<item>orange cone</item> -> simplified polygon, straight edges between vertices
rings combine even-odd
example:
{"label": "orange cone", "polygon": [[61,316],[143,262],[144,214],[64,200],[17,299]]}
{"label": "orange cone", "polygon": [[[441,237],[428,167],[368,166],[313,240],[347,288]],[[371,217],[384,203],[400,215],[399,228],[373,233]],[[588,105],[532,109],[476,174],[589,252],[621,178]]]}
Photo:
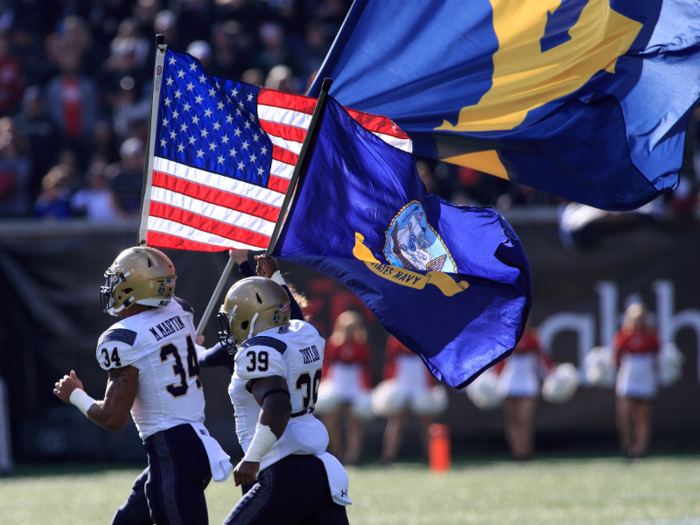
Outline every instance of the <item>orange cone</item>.
{"label": "orange cone", "polygon": [[450,470],[450,453],[451,445],[449,431],[449,426],[442,424],[431,424],[429,428],[430,441],[429,444],[429,458],[430,470],[436,472],[445,472]]}

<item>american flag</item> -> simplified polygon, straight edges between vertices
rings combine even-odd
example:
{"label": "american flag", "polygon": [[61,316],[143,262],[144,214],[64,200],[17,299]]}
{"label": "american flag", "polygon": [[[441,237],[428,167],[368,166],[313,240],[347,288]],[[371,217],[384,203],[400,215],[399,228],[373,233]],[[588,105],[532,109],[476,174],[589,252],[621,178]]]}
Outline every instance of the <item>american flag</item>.
{"label": "american flag", "polygon": [[[313,98],[285,93],[209,75],[195,57],[167,50],[162,68],[162,85],[158,105],[155,142],[152,146],[151,183],[142,212],[142,227],[146,224],[146,241],[149,246],[190,250],[219,251],[231,248],[263,249],[267,248],[317,101]],[[412,144],[408,136],[388,118],[349,110],[350,114],[365,128],[395,147],[411,152]]]}

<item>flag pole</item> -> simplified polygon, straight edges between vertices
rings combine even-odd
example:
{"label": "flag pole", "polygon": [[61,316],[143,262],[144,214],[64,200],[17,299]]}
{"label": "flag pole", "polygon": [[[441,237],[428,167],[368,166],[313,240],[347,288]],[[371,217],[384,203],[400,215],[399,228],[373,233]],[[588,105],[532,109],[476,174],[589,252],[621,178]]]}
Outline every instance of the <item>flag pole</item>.
{"label": "flag pole", "polygon": [[205,327],[213,311],[235,263],[233,258],[230,257],[219,280],[196,330],[196,336],[202,335]]}
{"label": "flag pole", "polygon": [[[265,256],[269,257],[279,236],[288,209],[293,196],[295,187],[298,180],[303,162],[310,143],[313,137],[316,126],[326,102],[328,92],[332,83],[331,79],[325,78],[323,84],[311,121],[295,167],[272,235]],[[213,311],[217,301],[232,270],[235,263],[233,259],[230,257],[197,328],[196,335],[201,335]]]}
{"label": "flag pole", "polygon": [[325,106],[326,100],[333,81],[329,78],[325,78],[323,82],[316,106],[296,164],[276,223],[267,249],[265,255],[266,257],[270,257],[274,249],[285,221],[291,202],[293,198],[298,180],[307,151],[314,136],[317,123]]}
{"label": "flag pole", "polygon": [[162,81],[162,76],[165,57],[167,47],[164,42],[164,35],[158,34],[156,37],[156,58],[154,68],[153,87],[151,103],[151,112],[149,122],[147,143],[146,146],[146,163],[144,173],[144,180],[142,188],[141,205],[141,211],[138,236],[138,245],[147,245],[148,218],[152,183],[152,176],[154,163],[155,141],[158,113]]}

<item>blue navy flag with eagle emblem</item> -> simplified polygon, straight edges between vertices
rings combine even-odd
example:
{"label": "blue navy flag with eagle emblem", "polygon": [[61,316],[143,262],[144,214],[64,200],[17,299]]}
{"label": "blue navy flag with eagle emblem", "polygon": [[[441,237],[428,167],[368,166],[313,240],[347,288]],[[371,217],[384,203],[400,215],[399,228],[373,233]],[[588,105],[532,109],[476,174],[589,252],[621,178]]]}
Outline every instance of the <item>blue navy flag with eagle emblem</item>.
{"label": "blue navy flag with eagle emblem", "polygon": [[418,175],[413,156],[385,143],[358,125],[342,106],[329,97],[304,161],[294,201],[273,252],[274,256],[319,270],[346,285],[368,306],[387,330],[420,356],[435,377],[453,387],[464,387],[481,371],[509,354],[520,338],[531,304],[531,275],[529,262],[520,241],[506,220],[492,208],[455,206],[435,195],[428,195]]}

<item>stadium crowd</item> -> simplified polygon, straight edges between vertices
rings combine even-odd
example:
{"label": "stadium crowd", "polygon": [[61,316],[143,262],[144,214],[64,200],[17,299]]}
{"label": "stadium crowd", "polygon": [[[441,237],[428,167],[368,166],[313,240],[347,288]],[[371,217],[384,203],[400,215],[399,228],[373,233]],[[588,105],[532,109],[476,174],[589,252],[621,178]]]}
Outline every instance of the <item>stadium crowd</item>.
{"label": "stadium crowd", "polygon": [[[323,60],[351,4],[349,0],[5,0],[0,3],[0,218],[62,219],[81,215],[98,222],[138,214],[152,86],[155,33],[163,34],[168,47],[195,55],[211,73],[288,92],[303,94]],[[539,191],[469,169],[421,158],[417,168],[429,192],[435,192],[458,204],[494,205],[501,209],[523,204],[554,204],[562,200]],[[693,166],[700,158],[699,117],[692,120],[687,158],[679,190],[664,199],[663,214],[689,215],[696,206],[698,181]]]}

